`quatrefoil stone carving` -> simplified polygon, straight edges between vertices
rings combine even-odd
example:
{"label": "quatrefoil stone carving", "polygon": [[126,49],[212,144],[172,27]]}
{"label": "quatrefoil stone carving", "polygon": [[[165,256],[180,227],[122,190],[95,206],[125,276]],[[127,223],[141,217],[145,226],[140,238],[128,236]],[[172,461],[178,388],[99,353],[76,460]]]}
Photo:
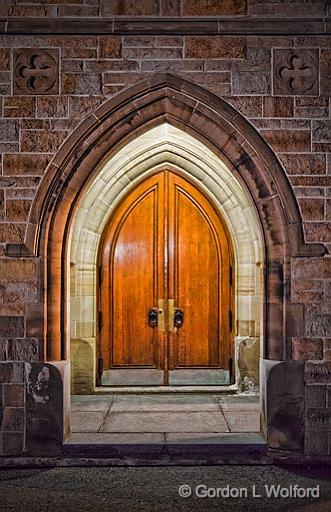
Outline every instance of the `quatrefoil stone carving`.
{"label": "quatrefoil stone carving", "polygon": [[14,49],[14,64],[13,71],[14,75],[13,80],[14,94],[34,95],[55,94],[59,94],[59,52],[55,49]]}
{"label": "quatrefoil stone carving", "polygon": [[319,91],[319,65],[318,50],[308,49],[274,49],[274,59],[273,90],[275,95],[318,95]]}

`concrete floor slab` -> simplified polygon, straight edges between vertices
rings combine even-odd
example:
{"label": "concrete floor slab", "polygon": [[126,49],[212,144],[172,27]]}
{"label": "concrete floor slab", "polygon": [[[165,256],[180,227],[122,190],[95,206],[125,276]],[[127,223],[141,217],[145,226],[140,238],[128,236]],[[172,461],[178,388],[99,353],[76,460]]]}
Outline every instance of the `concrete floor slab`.
{"label": "concrete floor slab", "polygon": [[224,416],[231,432],[258,432],[260,429],[260,420],[259,415],[255,411],[251,412],[247,411],[242,412],[228,411],[223,411]]}
{"label": "concrete floor slab", "polygon": [[109,409],[112,403],[111,399],[110,401],[91,402],[73,403],[71,406],[71,412],[107,412]]}
{"label": "concrete floor slab", "polygon": [[112,412],[186,412],[190,413],[196,411],[218,411],[220,406],[216,403],[167,403],[163,401],[157,402],[158,401],[148,402],[138,402],[132,401],[132,402],[119,398],[112,404]]}
{"label": "concrete floor slab", "polygon": [[131,433],[127,434],[119,433],[73,433],[70,437],[70,444],[161,444],[165,442],[165,435],[160,433]]}
{"label": "concrete floor slab", "polygon": [[198,412],[183,413],[173,412],[158,412],[134,413],[110,412],[105,422],[103,432],[196,432],[227,432],[229,430],[222,414],[217,412],[205,412]]}
{"label": "concrete floor slab", "polygon": [[99,412],[71,412],[71,428],[72,432],[98,432],[102,425],[105,417],[105,413]]}

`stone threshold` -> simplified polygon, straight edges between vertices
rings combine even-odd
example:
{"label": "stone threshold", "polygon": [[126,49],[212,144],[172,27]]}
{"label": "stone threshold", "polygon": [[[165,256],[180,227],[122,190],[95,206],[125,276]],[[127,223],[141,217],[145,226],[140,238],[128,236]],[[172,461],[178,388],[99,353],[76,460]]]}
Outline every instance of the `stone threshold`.
{"label": "stone threshold", "polygon": [[293,452],[283,452],[275,450],[267,450],[263,453],[239,453],[240,449],[243,445],[238,445],[238,453],[230,453],[223,455],[218,454],[211,456],[191,456],[186,456],[180,455],[176,457],[167,454],[162,456],[134,456],[119,457],[118,455],[110,456],[97,456],[93,454],[86,456],[80,456],[76,455],[70,456],[64,453],[51,456],[38,456],[0,457],[0,468],[9,468],[13,469],[18,468],[26,469],[31,468],[78,467],[133,467],[142,466],[146,467],[169,466],[198,466],[227,465],[231,466],[242,465],[248,466],[253,465],[272,465],[291,467],[289,466],[305,468],[307,465],[315,467],[325,466],[331,468],[331,459],[327,456],[307,456],[301,453]]}
{"label": "stone threshold", "polygon": [[[128,387],[120,386],[106,386],[96,387],[94,391],[96,395],[133,394],[159,394],[194,393],[225,394],[238,394],[238,386],[234,385],[228,386],[132,386]],[[253,394],[247,395],[244,396],[253,396]]]}

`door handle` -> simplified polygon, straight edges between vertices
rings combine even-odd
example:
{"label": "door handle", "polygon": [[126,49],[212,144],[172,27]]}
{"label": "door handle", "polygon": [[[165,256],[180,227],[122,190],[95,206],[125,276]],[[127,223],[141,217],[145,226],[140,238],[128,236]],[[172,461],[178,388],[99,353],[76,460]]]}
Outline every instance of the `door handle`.
{"label": "door handle", "polygon": [[184,313],[181,309],[177,309],[176,307],[174,314],[174,326],[176,327],[180,327],[183,325],[184,319]]}
{"label": "door handle", "polygon": [[168,301],[169,315],[169,321],[168,325],[169,327],[169,331],[175,331],[175,329],[182,326],[184,321],[184,312],[180,309],[175,307],[174,304],[175,300],[173,299],[169,299]]}
{"label": "door handle", "polygon": [[147,315],[148,321],[148,325],[152,327],[157,327],[158,323],[158,312],[157,308],[150,308]]}

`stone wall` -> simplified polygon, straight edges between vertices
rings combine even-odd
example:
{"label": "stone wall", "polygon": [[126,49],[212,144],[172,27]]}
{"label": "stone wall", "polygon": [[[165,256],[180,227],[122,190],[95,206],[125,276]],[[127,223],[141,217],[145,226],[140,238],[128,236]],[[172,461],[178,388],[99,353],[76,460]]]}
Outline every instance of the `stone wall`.
{"label": "stone wall", "polygon": [[[0,2],[0,113],[0,149],[2,154],[0,172],[0,361],[1,388],[0,393],[2,449],[7,450],[9,436],[21,447],[24,434],[24,404],[22,363],[45,359],[45,333],[38,280],[41,270],[38,258],[26,254],[23,245],[30,209],[38,186],[52,157],[66,138],[91,111],[123,89],[159,71],[167,71],[201,85],[230,103],[254,126],[275,152],[282,164],[296,196],[302,217],[306,243],[322,243],[331,252],[331,200],[330,117],[331,61],[330,38],[324,33],[327,8],[325,1],[237,0],[216,1],[170,0],[119,1],[91,0],[24,2]],[[291,289],[285,289],[295,307],[290,327],[289,357],[298,363],[306,363],[305,380],[306,453],[331,453],[330,424],[331,391],[330,378],[331,344],[331,257],[327,254],[317,258],[293,258],[291,262]],[[153,35],[147,35],[143,25],[134,24],[135,16],[146,16],[145,26],[154,24]],[[175,17],[175,23],[161,28],[159,16]],[[299,17],[290,26],[285,23],[287,16]],[[100,18],[105,22],[103,33],[98,35],[99,26]],[[198,24],[201,16],[209,19]],[[267,23],[262,16],[272,18]],[[188,16],[196,18],[186,22]]]}

